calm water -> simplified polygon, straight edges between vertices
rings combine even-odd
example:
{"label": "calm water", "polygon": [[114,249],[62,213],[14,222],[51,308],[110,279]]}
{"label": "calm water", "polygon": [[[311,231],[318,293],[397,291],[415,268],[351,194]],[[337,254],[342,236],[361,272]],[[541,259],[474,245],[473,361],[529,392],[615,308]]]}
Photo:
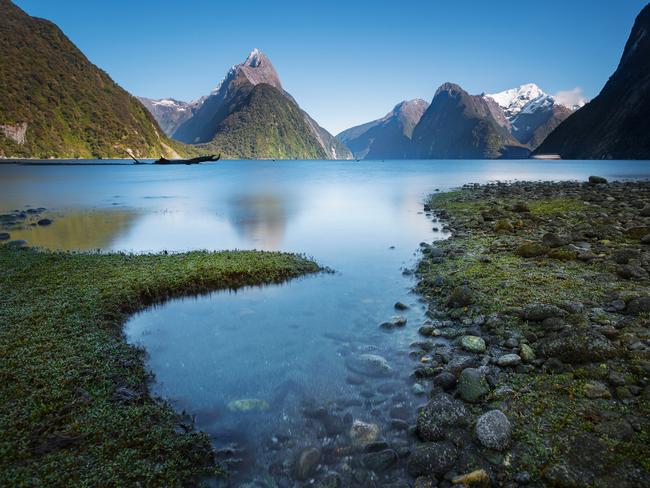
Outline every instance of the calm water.
{"label": "calm water", "polygon": [[[410,421],[414,406],[423,401],[412,392],[413,380],[408,377],[415,360],[408,357],[409,347],[424,319],[422,306],[409,291],[414,282],[402,272],[416,264],[418,243],[445,237],[422,211],[423,198],[434,189],[444,190],[470,182],[522,179],[585,179],[590,173],[618,179],[650,177],[650,162],[420,161],[387,162],[222,162],[214,165],[169,167],[117,166],[0,166],[0,212],[45,206],[53,224],[12,231],[12,238],[49,248],[145,251],[203,249],[259,249],[295,251],[308,254],[337,273],[306,277],[281,285],[175,300],[132,317],[125,328],[128,341],[145,347],[156,382],[153,390],[196,417],[197,425],[213,436],[216,446],[233,448],[223,452],[223,458],[237,458],[231,465],[238,474],[235,485],[246,479],[257,480],[257,486],[294,486],[286,462],[306,446],[316,446],[325,452],[321,462],[331,469],[341,468],[325,454],[348,444],[346,432],[351,418],[376,423],[393,444],[407,441],[405,432],[388,430],[392,418]],[[360,354],[380,354],[394,370],[384,377],[359,375],[349,369]],[[378,327],[396,313],[392,306],[397,300],[409,304],[407,327],[387,334]],[[233,411],[240,399],[253,399],[260,409],[245,412]]]}

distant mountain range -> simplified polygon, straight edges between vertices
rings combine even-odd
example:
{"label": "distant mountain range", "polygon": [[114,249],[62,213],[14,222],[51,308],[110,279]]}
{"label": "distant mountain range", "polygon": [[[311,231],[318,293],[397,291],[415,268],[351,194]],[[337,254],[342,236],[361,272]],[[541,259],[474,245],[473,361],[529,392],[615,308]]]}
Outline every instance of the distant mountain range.
{"label": "distant mountain range", "polygon": [[353,157],[348,148],[316,123],[283,88],[279,77],[269,58],[258,49],[254,49],[243,63],[233,66],[219,85],[209,95],[191,103],[179,102],[171,99],[161,100],[141,99],[169,135],[178,140],[214,152],[221,152],[225,157],[240,158],[317,159],[344,159]]}
{"label": "distant mountain range", "polygon": [[243,62],[230,68],[222,82],[209,94],[189,103],[171,99],[135,98],[116,84],[106,73],[91,63],[52,22],[29,16],[9,0],[0,0],[0,158],[126,158],[130,153],[139,158],[177,157],[220,152],[224,158],[309,159],[524,158],[530,155],[557,154],[566,159],[650,159],[650,4],[637,17],[617,69],[594,101],[567,104],[567,96],[547,94],[532,82],[497,93],[469,94],[459,86],[448,82],[438,88],[430,104],[420,99],[402,101],[381,118],[348,129],[334,137],[313,120],[284,89],[279,76],[268,57],[255,48]]}
{"label": "distant mountain range", "polygon": [[419,99],[400,103],[385,117],[341,132],[336,137],[351,149],[355,157],[367,159],[440,158],[516,158],[527,157],[530,151],[536,148],[555,127],[578,107],[566,107],[532,83],[493,94],[471,95],[455,84],[446,83],[437,90],[431,104]]}
{"label": "distant mountain range", "polygon": [[344,131],[337,135],[337,139],[346,144],[356,158],[377,159],[402,159],[408,157],[410,150],[410,142],[414,128],[417,124],[429,105],[426,101],[419,99],[400,102],[384,117]]}
{"label": "distant mountain range", "polygon": [[566,159],[650,159],[650,5],[646,5],[637,17],[617,68],[598,96],[559,125],[536,150],[536,154],[555,153]]}
{"label": "distant mountain range", "polygon": [[141,158],[165,156],[171,158],[193,153],[194,149],[167,138],[151,115],[140,102],[120,87],[104,72],[91,63],[54,24],[46,20],[31,17],[8,0],[0,0],[0,157],[56,158],[128,158],[129,151]]}

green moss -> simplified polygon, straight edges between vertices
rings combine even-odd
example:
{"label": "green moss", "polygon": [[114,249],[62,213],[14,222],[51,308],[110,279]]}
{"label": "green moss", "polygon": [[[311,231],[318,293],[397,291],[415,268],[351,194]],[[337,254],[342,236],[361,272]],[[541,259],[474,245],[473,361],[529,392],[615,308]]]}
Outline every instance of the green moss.
{"label": "green moss", "polygon": [[189,483],[200,475],[216,470],[210,459],[207,435],[191,431],[186,433],[178,428],[179,418],[168,404],[152,399],[147,393],[147,374],[142,363],[142,352],[124,342],[120,327],[129,315],[150,304],[175,296],[200,293],[215,289],[276,282],[320,270],[315,263],[298,256],[280,253],[242,252],[197,252],[169,255],[43,253],[31,250],[15,250],[0,246],[0,358],[0,432],[0,486],[134,486],[176,486]]}

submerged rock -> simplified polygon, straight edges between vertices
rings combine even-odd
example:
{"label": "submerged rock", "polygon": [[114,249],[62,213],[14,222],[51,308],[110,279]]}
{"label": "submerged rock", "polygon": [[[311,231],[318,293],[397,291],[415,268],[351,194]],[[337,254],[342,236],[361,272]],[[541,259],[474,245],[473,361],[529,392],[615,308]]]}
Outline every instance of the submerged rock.
{"label": "submerged rock", "polygon": [[389,364],[386,359],[381,356],[374,354],[361,354],[354,356],[349,356],[345,362],[346,366],[352,371],[359,374],[375,377],[385,377],[389,376],[393,373],[393,369]]}
{"label": "submerged rock", "polygon": [[295,471],[296,477],[301,480],[304,480],[310,477],[315,471],[321,458],[321,454],[320,450],[314,447],[308,447],[301,451],[296,462]]}
{"label": "submerged rock", "polygon": [[359,446],[374,442],[378,438],[380,430],[377,424],[364,422],[359,420],[354,420],[349,432],[349,435],[353,445]]}
{"label": "submerged rock", "polygon": [[260,399],[238,399],[240,400],[235,400],[228,403],[227,407],[230,411],[235,412],[244,412],[253,410],[264,411],[269,410],[270,406],[267,401]]}
{"label": "submerged rock", "polygon": [[479,469],[453,478],[452,483],[455,485],[460,485],[464,487],[473,488],[482,488],[489,487],[491,483],[490,477],[487,472],[483,469]]}
{"label": "submerged rock", "polygon": [[407,467],[408,472],[413,476],[429,475],[441,476],[451,469],[452,469],[458,457],[458,452],[455,446],[448,440],[443,442],[430,442],[417,445],[411,455]]}

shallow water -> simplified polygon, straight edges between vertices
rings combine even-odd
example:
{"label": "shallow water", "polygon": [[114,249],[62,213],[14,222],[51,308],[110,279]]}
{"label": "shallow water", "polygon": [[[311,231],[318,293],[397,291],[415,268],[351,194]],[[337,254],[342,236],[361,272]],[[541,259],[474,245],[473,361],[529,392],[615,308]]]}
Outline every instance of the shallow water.
{"label": "shallow water", "polygon": [[[424,196],[435,189],[445,190],[470,182],[522,179],[585,179],[590,173],[618,179],[650,177],[650,162],[424,161],[362,162],[222,162],[213,165],[165,167],[147,166],[0,166],[0,212],[43,206],[54,223],[46,227],[26,225],[11,237],[49,248],[145,251],[249,248],[303,252],[336,272],[301,278],[285,284],[174,300],[133,316],[125,328],[128,340],[148,351],[148,365],[156,376],[154,391],[195,416],[198,427],[212,435],[218,447],[232,446],[238,450],[223,456],[243,459],[232,465],[242,479],[260,479],[267,475],[282,487],[293,484],[283,463],[304,447],[314,445],[324,450],[323,464],[329,462],[326,453],[348,443],[340,425],[348,426],[350,418],[377,423],[393,444],[408,441],[404,431],[388,431],[393,417],[411,421],[415,406],[422,400],[411,392],[409,346],[424,320],[424,309],[410,290],[414,282],[401,272],[416,264],[418,243],[445,237],[422,211]],[[368,351],[385,357],[394,371],[381,378],[352,374],[345,362]],[[408,304],[406,327],[388,334],[378,327],[396,313],[392,306],[398,300]],[[256,399],[263,409],[236,413],[227,406],[238,399]]]}

